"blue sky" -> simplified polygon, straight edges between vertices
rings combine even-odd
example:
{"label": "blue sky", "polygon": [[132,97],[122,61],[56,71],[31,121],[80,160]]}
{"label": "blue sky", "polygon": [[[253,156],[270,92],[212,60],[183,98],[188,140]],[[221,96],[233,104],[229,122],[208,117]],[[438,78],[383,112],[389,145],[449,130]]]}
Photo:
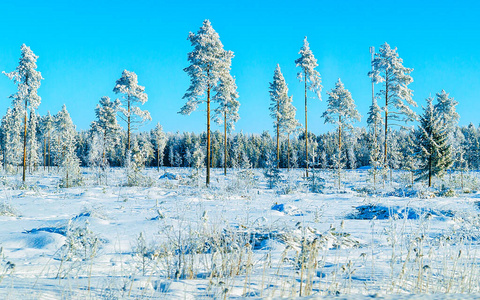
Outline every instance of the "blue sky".
{"label": "blue sky", "polygon": [[[241,105],[237,131],[242,130],[247,133],[260,133],[264,130],[273,130],[268,111],[269,100],[268,89],[276,64],[280,64],[298,112],[297,117],[303,124],[303,86],[296,78],[297,69],[294,63],[304,36],[308,36],[311,48],[318,61],[324,88],[322,94],[323,101],[309,100],[309,129],[316,134],[333,129],[320,118],[326,107],[326,91],[332,89],[339,76],[351,93],[363,118],[360,125],[364,125],[371,98],[370,80],[366,75],[370,68],[369,46],[379,47],[384,41],[397,48],[405,66],[412,68],[414,98],[420,106],[425,104],[425,98],[444,89],[459,102],[460,125],[479,124],[480,98],[480,23],[478,19],[480,3],[475,1],[234,1],[0,1],[0,71],[13,71],[17,65],[22,42],[26,44],[39,56],[38,67],[44,78],[39,93],[43,99],[38,112],[43,115],[49,110],[55,114],[65,102],[77,129],[87,129],[94,118],[94,108],[102,96],[116,97],[111,90],[124,69],[136,72],[149,97],[149,101],[142,107],[150,111],[153,120],[142,129],[150,129],[159,121],[166,131],[203,131],[206,123],[204,106],[188,117],[176,114],[184,103],[182,97],[188,87],[189,79],[183,70],[187,65],[187,53],[192,49],[187,39],[189,31],[197,31],[204,19],[210,19],[226,49],[234,51],[232,74],[236,77]],[[4,114],[10,103],[9,95],[15,92],[15,85],[3,74],[0,78],[0,113]]]}

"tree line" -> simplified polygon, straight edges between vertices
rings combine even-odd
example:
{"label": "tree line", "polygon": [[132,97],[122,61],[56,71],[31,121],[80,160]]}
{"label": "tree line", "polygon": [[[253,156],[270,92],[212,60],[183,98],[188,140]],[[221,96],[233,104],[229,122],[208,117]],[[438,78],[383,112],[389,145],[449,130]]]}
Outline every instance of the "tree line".
{"label": "tree line", "polygon": [[[187,56],[190,65],[184,69],[190,78],[190,84],[183,98],[187,100],[178,113],[188,115],[204,103],[207,108],[207,127],[205,133],[164,133],[160,123],[149,132],[137,132],[141,125],[151,118],[149,112],[140,108],[148,99],[144,86],[140,86],[135,72],[125,70],[113,86],[113,92],[120,97],[113,101],[108,97],[102,97],[95,109],[96,119],[91,123],[90,130],[77,132],[65,105],[56,115],[39,116],[36,112],[41,100],[37,92],[43,78],[35,65],[38,58],[28,46],[22,44],[19,64],[15,71],[6,74],[17,86],[17,92],[11,95],[12,105],[2,119],[0,128],[1,142],[0,153],[3,166],[8,172],[14,172],[21,167],[23,182],[26,173],[41,166],[45,169],[55,166],[62,169],[65,187],[80,181],[79,166],[95,166],[104,173],[108,166],[135,166],[134,169],[151,166],[206,167],[206,185],[210,183],[210,167],[223,167],[225,175],[228,168],[253,167],[264,167],[271,151],[274,155],[276,168],[305,168],[305,176],[309,177],[309,170],[316,168],[332,168],[338,172],[339,184],[342,169],[370,166],[376,183],[378,175],[385,180],[388,170],[399,169],[411,170],[418,180],[427,178],[430,186],[432,176],[440,176],[453,168],[477,168],[478,132],[473,125],[461,128],[457,126],[459,117],[455,109],[457,102],[444,91],[436,94],[436,99],[429,98],[420,117],[411,109],[417,105],[413,98],[413,92],[408,86],[413,80],[410,74],[414,69],[404,67],[396,49],[385,42],[376,54],[372,51],[372,70],[366,74],[372,79],[372,102],[367,117],[368,128],[357,128],[352,125],[361,119],[352,96],[340,78],[328,93],[327,110],[321,115],[325,122],[337,126],[335,132],[316,135],[307,130],[308,92],[312,92],[321,100],[322,85],[317,63],[306,37],[299,52],[300,57],[293,62],[299,67],[298,78],[304,84],[305,100],[305,121],[303,125],[296,119],[296,111],[279,64],[274,71],[273,80],[269,85],[270,115],[273,120],[274,138],[268,132],[258,135],[233,134],[240,104],[235,78],[231,73],[233,52],[224,49],[218,34],[206,19],[196,33],[190,33],[188,37],[193,49]],[[211,120],[223,126],[223,133],[211,130]],[[416,129],[406,126],[420,120]],[[126,130],[121,127],[119,121],[125,124]]]}

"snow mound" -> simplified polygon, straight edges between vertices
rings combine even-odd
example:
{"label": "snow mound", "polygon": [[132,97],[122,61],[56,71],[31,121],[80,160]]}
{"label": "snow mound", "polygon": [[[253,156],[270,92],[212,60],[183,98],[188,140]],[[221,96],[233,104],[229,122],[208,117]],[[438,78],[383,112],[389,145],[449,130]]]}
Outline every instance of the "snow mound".
{"label": "snow mound", "polygon": [[165,172],[161,177],[160,175],[159,179],[178,180],[181,179],[181,176],[179,175],[167,172]]}
{"label": "snow mound", "polygon": [[304,215],[302,211],[298,208],[293,205],[289,204],[279,204],[275,203],[271,208],[273,210],[275,210],[283,213],[287,215],[294,216],[302,216]]}
{"label": "snow mound", "polygon": [[427,218],[436,216],[439,217],[455,217],[455,212],[448,210],[438,210],[422,208],[400,207],[393,206],[391,207],[376,205],[362,205],[357,207],[356,206],[356,211],[346,216],[347,219],[362,220],[387,220],[391,218],[402,219],[418,219],[423,216]]}

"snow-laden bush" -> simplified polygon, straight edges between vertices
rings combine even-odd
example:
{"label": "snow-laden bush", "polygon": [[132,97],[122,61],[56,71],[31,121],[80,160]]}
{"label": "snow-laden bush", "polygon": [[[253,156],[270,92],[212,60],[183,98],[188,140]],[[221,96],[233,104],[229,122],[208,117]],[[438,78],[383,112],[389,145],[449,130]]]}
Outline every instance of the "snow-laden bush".
{"label": "snow-laden bush", "polygon": [[306,178],[307,180],[306,184],[310,192],[317,193],[322,193],[322,192],[325,187],[325,179],[320,176],[320,169],[312,168],[309,171],[310,176]]}
{"label": "snow-laden bush", "polygon": [[15,217],[19,216],[19,214],[17,210],[11,205],[5,202],[1,203],[0,204],[0,216],[6,216]]}
{"label": "snow-laden bush", "polygon": [[272,189],[277,186],[281,179],[281,173],[277,166],[277,161],[274,154],[270,153],[267,157],[267,159],[265,163],[264,175],[267,181],[267,184],[268,188]]}

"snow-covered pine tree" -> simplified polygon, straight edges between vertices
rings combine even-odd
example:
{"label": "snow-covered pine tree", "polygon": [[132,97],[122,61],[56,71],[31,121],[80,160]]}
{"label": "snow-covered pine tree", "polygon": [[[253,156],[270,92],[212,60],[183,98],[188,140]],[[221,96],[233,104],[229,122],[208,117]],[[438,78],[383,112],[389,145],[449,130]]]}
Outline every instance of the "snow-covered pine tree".
{"label": "snow-covered pine tree", "polygon": [[301,71],[298,72],[297,77],[299,78],[300,82],[304,81],[305,87],[304,91],[305,95],[305,150],[306,172],[306,177],[308,177],[308,162],[309,158],[308,153],[308,138],[309,140],[307,117],[307,91],[309,90],[315,92],[319,100],[321,100],[321,89],[322,91],[321,78],[320,73],[314,69],[318,66],[317,61],[312,52],[306,37],[305,36],[303,45],[299,51],[300,57],[297,59],[295,61],[296,66],[301,68]]}
{"label": "snow-covered pine tree", "polygon": [[235,79],[231,76],[230,71],[221,73],[219,84],[215,88],[216,94],[212,99],[220,105],[215,110],[215,122],[220,125],[224,124],[224,154],[223,152],[224,175],[226,175],[228,154],[227,153],[227,133],[229,133],[235,129],[235,123],[239,120],[239,116],[238,112],[240,104],[238,100],[237,85],[236,87]]}
{"label": "snow-covered pine tree", "polygon": [[[361,117],[357,110],[353,99],[350,92],[345,88],[339,77],[334,89],[327,93],[329,95],[327,109],[321,117],[325,118],[325,123],[330,123],[336,125],[338,129],[338,138],[337,159],[339,162],[335,164],[338,167],[343,166],[342,133],[344,129],[351,129],[353,128],[352,124],[357,121],[360,121]],[[339,189],[340,187],[341,178],[340,175],[341,169],[337,169],[339,181]]]}
{"label": "snow-covered pine tree", "polygon": [[192,52],[188,53],[188,60],[191,65],[184,69],[190,77],[190,85],[182,99],[187,99],[186,104],[182,107],[179,113],[187,115],[196,110],[199,104],[206,102],[207,106],[207,157],[206,180],[206,185],[209,185],[210,181],[211,151],[210,112],[211,92],[219,83],[220,79],[225,77],[225,73],[229,71],[230,67],[230,63],[233,56],[233,52],[224,50],[218,34],[213,28],[209,20],[205,20],[202,26],[196,34],[190,31],[188,39],[194,48]]}
{"label": "snow-covered pine tree", "polygon": [[281,70],[278,64],[274,72],[273,82],[269,83],[270,104],[269,108],[270,112],[270,116],[274,119],[274,128],[276,128],[276,160],[277,168],[279,168],[280,156],[280,129],[282,125],[284,118],[282,114],[283,112],[282,110],[288,100],[289,102],[288,88]]}
{"label": "snow-covered pine tree", "polygon": [[120,101],[121,105],[118,109],[118,111],[122,120],[127,123],[127,150],[130,150],[131,136],[131,131],[135,129],[146,121],[151,119],[150,113],[146,110],[141,110],[139,106],[148,101],[148,96],[145,92],[145,87],[138,85],[138,76],[133,72],[124,70],[121,77],[116,82],[113,92],[116,94],[123,94],[123,95]]}
{"label": "snow-covered pine tree", "polygon": [[150,134],[152,143],[153,143],[156,154],[157,167],[157,171],[159,171],[160,166],[163,166],[164,152],[165,146],[166,148],[166,143],[167,141],[166,136],[160,123],[157,123],[156,127],[155,128],[151,130]]}
{"label": "snow-covered pine tree", "polygon": [[427,105],[424,109],[424,113],[420,118],[420,122],[416,137],[417,153],[420,163],[417,173],[419,175],[418,180],[423,179],[428,179],[428,186],[431,186],[433,176],[440,176],[444,175],[445,171],[452,166],[453,162],[450,153],[451,151],[450,146],[447,141],[448,137],[448,133],[442,125],[441,120],[436,118],[433,103],[432,105],[433,98],[427,98]]}
{"label": "snow-covered pine tree", "polygon": [[80,160],[78,158],[76,152],[76,130],[71,118],[66,108],[66,105],[62,105],[62,110],[57,113],[54,118],[55,120],[55,143],[57,166],[62,167],[63,177],[61,182],[61,186],[68,188],[73,186],[77,186],[81,184]]}
{"label": "snow-covered pine tree", "polygon": [[37,68],[36,62],[38,58],[29,47],[24,44],[21,47],[21,54],[18,66],[15,71],[8,73],[2,72],[6,75],[17,85],[17,93],[11,95],[10,97],[13,101],[14,105],[19,102],[22,105],[24,117],[23,148],[23,170],[22,181],[25,183],[27,150],[27,123],[28,109],[35,110],[40,104],[41,98],[37,93],[38,88],[40,87],[41,81],[43,79],[40,72],[36,70]]}
{"label": "snow-covered pine tree", "polygon": [[108,164],[107,154],[113,151],[116,146],[119,142],[119,132],[121,129],[116,118],[117,113],[121,104],[118,99],[112,102],[109,97],[104,96],[101,99],[95,110],[96,120],[91,123],[91,129],[92,139],[95,135],[99,136],[95,144],[97,146],[92,148],[89,150],[100,154],[95,156],[100,157],[99,166],[104,171]]}
{"label": "snow-covered pine tree", "polygon": [[380,47],[379,53],[375,53],[375,57],[372,62],[373,70],[368,73],[375,83],[381,83],[382,87],[377,94],[378,99],[383,99],[385,104],[383,108],[385,113],[383,125],[384,125],[384,153],[383,157],[385,170],[388,166],[388,127],[394,125],[400,125],[399,123],[412,121],[416,120],[417,116],[410,106],[417,107],[416,103],[412,98],[413,93],[407,86],[414,81],[410,75],[409,75],[414,69],[403,67],[403,61],[398,55],[397,48],[392,49],[389,44],[385,43]]}
{"label": "snow-covered pine tree", "polygon": [[29,171],[30,172],[36,168],[39,161],[38,152],[38,143],[36,135],[37,131],[38,121],[37,116],[34,110],[31,110],[29,119],[28,124],[27,148],[27,156]]}

